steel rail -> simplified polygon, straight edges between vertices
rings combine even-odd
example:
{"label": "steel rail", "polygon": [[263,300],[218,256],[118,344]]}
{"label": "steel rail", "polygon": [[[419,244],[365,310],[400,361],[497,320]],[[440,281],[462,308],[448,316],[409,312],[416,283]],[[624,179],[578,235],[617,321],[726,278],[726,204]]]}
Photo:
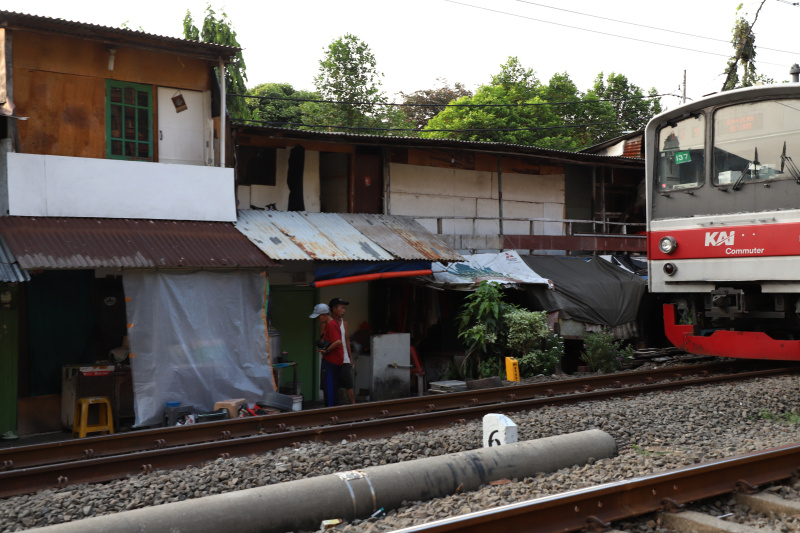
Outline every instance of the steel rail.
{"label": "steel rail", "polygon": [[198,464],[221,457],[255,454],[288,446],[299,447],[302,442],[315,441],[355,440],[366,438],[388,437],[399,432],[435,429],[481,417],[486,414],[500,411],[508,413],[542,407],[637,395],[644,393],[717,383],[800,372],[800,366],[707,377],[550,397],[511,401],[502,404],[478,405],[458,409],[380,419],[298,430],[286,430],[280,433],[265,434],[141,452],[12,470],[0,472],[0,498],[71,484],[107,481],[161,468],[172,468]]}
{"label": "steel rail", "polygon": [[505,387],[376,402],[255,417],[243,418],[185,426],[139,430],[107,436],[98,436],[55,443],[16,447],[0,450],[0,471],[23,468],[137,452],[261,434],[282,432],[289,428],[303,428],[350,423],[379,418],[386,418],[484,405],[585,391],[608,387],[616,388],[666,379],[716,372],[730,372],[751,366],[751,362],[717,362],[712,363],[571,379]]}
{"label": "steel rail", "polygon": [[688,503],[738,491],[753,492],[757,486],[797,476],[800,465],[800,443],[631,479],[568,492],[401,529],[395,533],[483,532],[489,530],[547,533],[606,529],[613,522],[636,517],[650,512],[677,510]]}

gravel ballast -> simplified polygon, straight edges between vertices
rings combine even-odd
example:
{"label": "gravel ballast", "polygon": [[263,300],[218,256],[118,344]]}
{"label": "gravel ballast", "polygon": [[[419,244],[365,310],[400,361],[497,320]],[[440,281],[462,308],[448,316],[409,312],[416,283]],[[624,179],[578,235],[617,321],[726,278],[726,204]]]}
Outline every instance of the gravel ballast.
{"label": "gravel ballast", "polygon": [[[509,415],[518,425],[520,441],[598,428],[615,437],[620,455],[552,473],[539,475],[428,502],[409,502],[399,509],[389,510],[386,516],[340,525],[338,531],[385,531],[542,496],[797,442],[800,427],[790,413],[800,413],[800,377],[792,376],[702,387],[558,407],[551,407]],[[89,517],[343,471],[473,449],[481,447],[481,420],[440,430],[401,434],[390,438],[346,443],[307,443],[296,449],[284,449],[244,458],[219,459],[202,467],[143,475],[104,484],[68,487],[0,500],[0,531],[15,531]],[[641,531],[655,530],[645,525]]]}

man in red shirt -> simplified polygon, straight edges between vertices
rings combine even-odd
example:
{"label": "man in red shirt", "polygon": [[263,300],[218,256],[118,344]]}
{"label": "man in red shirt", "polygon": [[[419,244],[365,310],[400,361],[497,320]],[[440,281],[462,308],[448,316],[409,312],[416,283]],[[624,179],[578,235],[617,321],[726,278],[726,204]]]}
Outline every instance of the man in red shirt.
{"label": "man in red shirt", "polygon": [[354,388],[352,370],[352,354],[349,337],[347,333],[347,323],[343,318],[346,311],[346,307],[350,303],[338,298],[334,298],[328,303],[332,319],[325,324],[323,337],[332,343],[327,350],[319,350],[323,357],[322,366],[323,389],[325,402],[325,406],[333,406],[338,405],[338,388],[345,388],[349,402],[355,404]]}

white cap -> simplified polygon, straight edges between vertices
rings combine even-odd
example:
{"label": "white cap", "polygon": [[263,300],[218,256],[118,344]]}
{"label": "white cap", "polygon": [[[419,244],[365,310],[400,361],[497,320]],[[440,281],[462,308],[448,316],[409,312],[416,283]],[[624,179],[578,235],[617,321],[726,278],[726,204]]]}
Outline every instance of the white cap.
{"label": "white cap", "polygon": [[329,314],[330,310],[327,304],[319,303],[314,308],[313,313],[308,318],[316,318],[321,315],[325,314]]}

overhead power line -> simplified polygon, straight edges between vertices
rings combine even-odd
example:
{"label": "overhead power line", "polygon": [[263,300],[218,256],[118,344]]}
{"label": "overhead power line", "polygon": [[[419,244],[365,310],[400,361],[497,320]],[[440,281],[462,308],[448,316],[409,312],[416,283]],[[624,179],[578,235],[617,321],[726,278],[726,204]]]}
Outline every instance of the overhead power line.
{"label": "overhead power line", "polygon": [[[475,5],[465,3],[455,0],[444,0],[447,2],[463,6],[509,16],[530,20],[538,22],[603,35],[623,39],[676,49],[716,56],[728,58],[728,55],[719,53],[674,45],[614,34],[607,32],[574,26],[566,24],[549,21],[527,16]],[[761,65],[786,66],[781,64],[759,61]]]}
{"label": "overhead power line", "polygon": [[494,104],[423,104],[379,102],[340,101],[332,100],[320,100],[297,98],[248,95],[236,94],[229,94],[227,96],[257,99],[262,100],[271,100],[301,102],[312,102],[351,105],[368,105],[410,107],[465,107],[469,108],[476,107],[517,107],[538,106],[561,105],[577,105],[601,102],[611,102],[637,100],[655,98],[666,96],[677,96],[669,93],[648,95],[634,97],[599,99],[552,102],[528,103]]}
{"label": "overhead power line", "polygon": [[[661,27],[652,26],[595,15],[543,4],[527,0],[516,0],[517,2],[580,15],[593,18],[644,28],[652,30],[667,32],[673,34],[681,35],[723,43],[730,44],[730,40],[721,39],[717,38],[687,33]],[[795,52],[759,46],[759,50],[765,50],[796,55],[800,55],[800,52]],[[786,3],[791,3],[786,0],[777,0]],[[797,6],[799,2],[795,2],[790,4]]]}
{"label": "overhead power line", "polygon": [[313,128],[347,129],[352,130],[381,131],[405,131],[428,132],[499,132],[530,131],[577,128],[592,126],[596,126],[618,124],[623,121],[617,121],[571,125],[541,127],[525,128],[479,128],[457,129],[430,129],[422,130],[415,128],[390,128],[332,125],[325,125],[298,123],[285,123],[264,121],[253,119],[240,119],[241,121],[258,123],[264,125],[271,125],[280,127],[285,126],[299,126]]}

